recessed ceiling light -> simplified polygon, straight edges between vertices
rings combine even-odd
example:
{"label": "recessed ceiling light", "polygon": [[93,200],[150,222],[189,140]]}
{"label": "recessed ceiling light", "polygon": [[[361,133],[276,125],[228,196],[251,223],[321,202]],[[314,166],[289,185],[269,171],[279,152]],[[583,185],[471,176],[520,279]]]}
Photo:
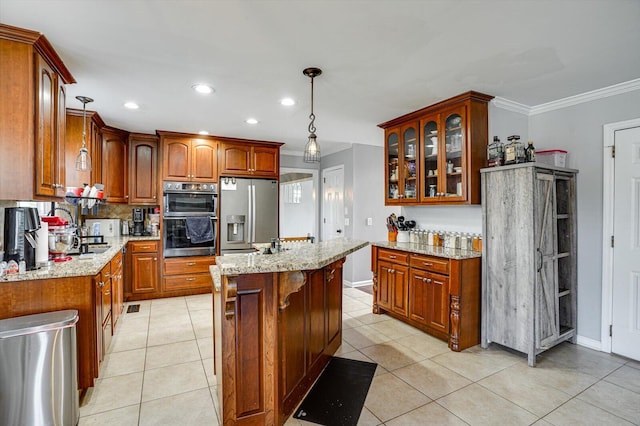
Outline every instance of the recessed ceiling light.
{"label": "recessed ceiling light", "polygon": [[191,87],[196,91],[203,94],[209,94],[214,92],[214,88],[209,85],[205,84],[195,84]]}
{"label": "recessed ceiling light", "polygon": [[290,106],[295,105],[295,101],[291,98],[284,98],[279,102],[284,106]]}
{"label": "recessed ceiling light", "polygon": [[209,132],[205,130],[202,130],[198,132],[198,134],[203,135],[209,135]]}
{"label": "recessed ceiling light", "polygon": [[139,107],[139,105],[137,103],[133,102],[127,102],[123,105],[127,108],[130,109],[138,109]]}
{"label": "recessed ceiling light", "polygon": [[258,123],[258,120],[254,118],[249,118],[245,120],[247,124],[251,124],[253,125]]}

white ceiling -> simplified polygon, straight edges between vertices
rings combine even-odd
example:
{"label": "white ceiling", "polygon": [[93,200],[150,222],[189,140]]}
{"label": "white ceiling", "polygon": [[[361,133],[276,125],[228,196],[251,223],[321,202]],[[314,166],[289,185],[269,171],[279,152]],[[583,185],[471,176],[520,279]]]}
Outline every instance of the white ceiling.
{"label": "white ceiling", "polygon": [[[260,0],[210,1],[128,0],[0,0],[0,21],[4,23],[45,33],[78,82],[68,88],[68,107],[82,108],[74,96],[83,95],[96,99],[88,108],[97,110],[107,124],[131,131],[153,133],[156,129],[189,132],[207,129],[210,134],[286,142],[285,152],[301,151],[306,142],[310,99],[310,80],[301,73],[305,67],[318,66],[325,72],[315,80],[315,108],[318,140],[325,155],[355,143],[383,145],[383,132],[375,125],[471,89],[532,106],[635,79],[640,77],[640,0],[483,0],[424,0],[314,1]],[[189,87],[196,82],[210,83],[217,91],[208,97],[197,94]],[[279,104],[280,98],[292,96],[298,104],[287,108]],[[136,111],[124,109],[123,102],[133,100],[142,106]],[[261,122],[251,127],[243,121],[252,116]]]}

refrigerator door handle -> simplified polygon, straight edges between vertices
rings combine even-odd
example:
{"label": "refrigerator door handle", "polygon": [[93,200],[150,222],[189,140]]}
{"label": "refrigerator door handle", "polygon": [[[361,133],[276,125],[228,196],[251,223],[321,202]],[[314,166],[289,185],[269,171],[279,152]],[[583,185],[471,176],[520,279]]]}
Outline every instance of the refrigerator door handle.
{"label": "refrigerator door handle", "polygon": [[252,236],[253,228],[254,224],[252,214],[252,208],[253,202],[252,197],[252,193],[251,189],[252,185],[247,185],[247,190],[248,202],[247,209],[248,207],[247,216],[247,243],[253,243]]}
{"label": "refrigerator door handle", "polygon": [[250,185],[251,189],[251,193],[252,201],[251,205],[252,213],[251,218],[252,222],[251,229],[251,239],[254,244],[256,241],[255,232],[256,234],[256,202],[255,185]]}

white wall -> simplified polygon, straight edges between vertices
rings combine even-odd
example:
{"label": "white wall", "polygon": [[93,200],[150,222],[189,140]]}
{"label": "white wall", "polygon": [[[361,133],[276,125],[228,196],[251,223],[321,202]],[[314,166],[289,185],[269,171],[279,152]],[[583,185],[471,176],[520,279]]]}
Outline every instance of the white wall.
{"label": "white wall", "polygon": [[[350,224],[344,227],[346,238],[369,241],[370,242],[387,240],[386,217],[393,212],[400,214],[400,208],[384,206],[384,172],[384,148],[380,146],[353,144],[351,148],[323,157],[321,164],[322,169],[339,165],[344,165],[344,177],[345,189],[344,204]],[[371,249],[367,247],[349,255],[343,268],[344,280],[347,285],[360,285],[370,283],[372,278],[371,265]],[[366,224],[367,218],[372,218],[372,226]]]}
{"label": "white wall", "polygon": [[537,149],[563,148],[569,151],[568,167],[579,169],[577,180],[578,241],[578,335],[600,341],[601,317],[602,260],[603,162],[603,124],[633,119],[640,117],[640,91],[635,91],[532,116],[529,120],[530,137],[534,140]]}

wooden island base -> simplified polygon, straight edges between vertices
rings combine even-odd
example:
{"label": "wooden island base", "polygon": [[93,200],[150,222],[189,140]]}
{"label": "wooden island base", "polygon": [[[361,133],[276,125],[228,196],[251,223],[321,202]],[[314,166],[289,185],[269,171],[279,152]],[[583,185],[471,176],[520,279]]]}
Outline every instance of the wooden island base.
{"label": "wooden island base", "polygon": [[220,288],[214,288],[214,353],[218,395],[224,425],[282,425],[300,402],[341,344],[342,336],[342,265],[346,259],[342,258],[316,270],[222,275]]}

